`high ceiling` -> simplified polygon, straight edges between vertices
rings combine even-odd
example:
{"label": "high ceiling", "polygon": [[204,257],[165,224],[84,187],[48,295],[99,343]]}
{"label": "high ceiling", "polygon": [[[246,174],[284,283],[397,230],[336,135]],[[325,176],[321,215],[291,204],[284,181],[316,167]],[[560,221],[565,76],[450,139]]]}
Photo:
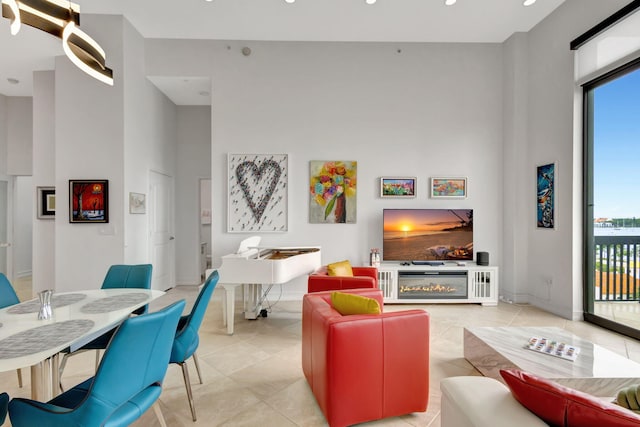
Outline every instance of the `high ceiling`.
{"label": "high ceiling", "polygon": [[[77,0],[81,14],[122,14],[147,38],[242,40],[396,42],[502,42],[515,32],[527,32],[565,1],[563,0],[539,0],[531,6],[524,7],[521,0],[458,0],[454,6],[444,6],[444,0],[379,0],[373,5],[367,5],[364,0],[297,0],[291,5],[282,0]],[[32,71],[54,69],[54,56],[63,55],[60,39],[24,25],[16,37],[10,35],[8,20],[3,18],[0,22],[0,49],[2,56],[0,67],[0,94],[11,96],[30,96],[32,92]],[[8,82],[10,78],[20,80],[16,85]]]}

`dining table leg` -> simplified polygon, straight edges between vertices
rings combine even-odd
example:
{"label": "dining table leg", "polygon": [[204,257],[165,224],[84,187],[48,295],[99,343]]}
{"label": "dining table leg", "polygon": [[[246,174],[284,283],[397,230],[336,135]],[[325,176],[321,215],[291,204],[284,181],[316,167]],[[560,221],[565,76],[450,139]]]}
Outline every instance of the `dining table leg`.
{"label": "dining table leg", "polygon": [[31,398],[38,401],[45,402],[49,401],[59,393],[59,358],[58,353],[52,356],[35,365],[31,366]]}

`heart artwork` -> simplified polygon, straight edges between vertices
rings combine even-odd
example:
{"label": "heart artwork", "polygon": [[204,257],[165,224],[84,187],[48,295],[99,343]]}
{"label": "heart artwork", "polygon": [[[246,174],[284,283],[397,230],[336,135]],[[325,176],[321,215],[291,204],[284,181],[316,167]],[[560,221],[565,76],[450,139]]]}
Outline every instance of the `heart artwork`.
{"label": "heart artwork", "polygon": [[260,222],[263,214],[273,194],[282,173],[280,165],[275,160],[265,160],[259,166],[253,161],[245,161],[239,164],[236,169],[236,177],[247,203],[257,222]]}

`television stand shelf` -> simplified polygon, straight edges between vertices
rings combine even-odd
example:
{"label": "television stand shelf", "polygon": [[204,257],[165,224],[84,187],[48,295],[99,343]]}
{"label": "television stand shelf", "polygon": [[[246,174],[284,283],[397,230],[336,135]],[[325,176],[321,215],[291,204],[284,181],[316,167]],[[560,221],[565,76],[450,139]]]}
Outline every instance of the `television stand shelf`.
{"label": "television stand shelf", "polygon": [[472,262],[467,262],[463,265],[459,265],[455,262],[448,261],[443,265],[434,266],[422,265],[405,265],[389,262],[382,263],[378,269],[379,286],[383,293],[385,303],[403,303],[407,304],[426,303],[479,303],[485,306],[495,306],[498,302],[498,266],[480,266]]}

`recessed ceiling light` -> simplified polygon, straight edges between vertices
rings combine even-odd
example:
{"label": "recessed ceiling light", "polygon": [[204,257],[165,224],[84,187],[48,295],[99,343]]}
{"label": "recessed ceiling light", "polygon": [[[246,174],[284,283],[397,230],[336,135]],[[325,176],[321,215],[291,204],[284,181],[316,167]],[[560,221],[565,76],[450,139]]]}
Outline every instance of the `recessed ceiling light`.
{"label": "recessed ceiling light", "polygon": [[524,6],[528,6],[532,5],[537,1],[535,0],[524,0],[523,5]]}
{"label": "recessed ceiling light", "polygon": [[204,0],[207,2],[211,2],[214,0]]}
{"label": "recessed ceiling light", "polygon": [[445,0],[445,5],[448,6],[454,5],[457,1],[458,0]]}
{"label": "recessed ceiling light", "polygon": [[19,83],[19,80],[15,78],[7,78],[8,83],[13,84],[14,84],[14,85]]}
{"label": "recessed ceiling light", "polygon": [[286,3],[291,4],[295,2],[295,0],[285,0]]}
{"label": "recessed ceiling light", "polygon": [[371,5],[375,4],[377,0],[365,0],[365,3],[369,5]]}

